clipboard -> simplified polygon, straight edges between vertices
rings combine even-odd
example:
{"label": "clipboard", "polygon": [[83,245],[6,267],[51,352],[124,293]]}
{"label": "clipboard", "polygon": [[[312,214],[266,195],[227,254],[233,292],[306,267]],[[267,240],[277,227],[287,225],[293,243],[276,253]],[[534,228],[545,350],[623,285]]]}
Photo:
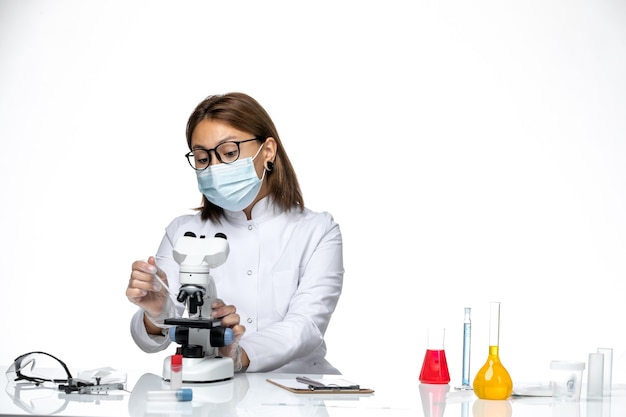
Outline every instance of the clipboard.
{"label": "clipboard", "polygon": [[268,382],[295,394],[370,394],[374,393],[374,389],[363,388],[358,385],[344,379],[334,378],[321,378],[313,379],[306,377],[297,377],[286,379],[267,379]]}

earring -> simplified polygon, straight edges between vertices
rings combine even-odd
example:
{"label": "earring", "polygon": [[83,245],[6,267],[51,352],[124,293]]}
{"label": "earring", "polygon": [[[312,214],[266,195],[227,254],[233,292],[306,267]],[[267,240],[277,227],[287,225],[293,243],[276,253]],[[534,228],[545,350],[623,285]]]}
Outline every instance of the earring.
{"label": "earring", "polygon": [[268,161],[267,164],[266,169],[269,173],[270,172],[274,169],[274,163],[272,161]]}

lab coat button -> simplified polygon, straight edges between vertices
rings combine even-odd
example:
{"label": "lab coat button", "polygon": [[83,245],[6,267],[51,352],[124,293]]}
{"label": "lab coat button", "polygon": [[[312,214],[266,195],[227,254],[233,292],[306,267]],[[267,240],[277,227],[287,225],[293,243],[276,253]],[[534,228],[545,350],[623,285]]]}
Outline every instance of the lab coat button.
{"label": "lab coat button", "polygon": [[253,322],[252,318],[248,318],[247,320],[247,324],[248,322],[249,324]]}
{"label": "lab coat button", "polygon": [[253,228],[253,226],[252,225],[248,225],[248,230],[252,230]]}
{"label": "lab coat button", "polygon": [[247,273],[248,276],[250,276],[254,273],[250,270],[248,270]]}

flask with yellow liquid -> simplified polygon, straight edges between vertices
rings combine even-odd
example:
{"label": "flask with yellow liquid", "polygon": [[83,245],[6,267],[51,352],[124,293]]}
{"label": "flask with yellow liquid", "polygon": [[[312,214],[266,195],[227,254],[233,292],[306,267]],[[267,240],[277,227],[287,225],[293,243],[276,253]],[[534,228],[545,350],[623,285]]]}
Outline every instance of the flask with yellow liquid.
{"label": "flask with yellow liquid", "polygon": [[490,307],[489,351],[489,354],[486,362],[476,375],[473,384],[474,393],[479,399],[494,400],[504,400],[510,397],[513,387],[512,380],[508,372],[502,364],[499,357],[499,335],[500,313],[500,302],[491,302]]}

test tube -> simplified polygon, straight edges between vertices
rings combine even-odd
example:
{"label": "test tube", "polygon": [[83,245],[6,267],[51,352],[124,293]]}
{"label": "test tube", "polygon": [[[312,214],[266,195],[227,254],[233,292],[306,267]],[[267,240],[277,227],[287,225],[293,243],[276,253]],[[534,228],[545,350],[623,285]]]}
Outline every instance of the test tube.
{"label": "test tube", "polygon": [[470,376],[470,359],[471,337],[471,308],[467,307],[466,306],[464,314],[464,322],[463,345],[463,350],[462,373],[462,389],[471,389],[469,380]]}
{"label": "test tube", "polygon": [[587,398],[597,398],[602,397],[603,393],[604,365],[603,360],[604,358],[602,353],[589,353],[588,375]]}
{"label": "test tube", "polygon": [[147,392],[147,401],[169,401],[173,402],[182,401],[191,401],[193,396],[193,391],[189,388],[185,388],[178,390],[172,390],[150,391]]}
{"label": "test tube", "polygon": [[612,388],[612,356],[613,348],[598,348],[597,352],[603,355],[603,396],[610,396]]}
{"label": "test tube", "polygon": [[171,361],[170,384],[170,389],[176,391],[182,389],[182,379],[183,355],[178,353],[171,356]]}

